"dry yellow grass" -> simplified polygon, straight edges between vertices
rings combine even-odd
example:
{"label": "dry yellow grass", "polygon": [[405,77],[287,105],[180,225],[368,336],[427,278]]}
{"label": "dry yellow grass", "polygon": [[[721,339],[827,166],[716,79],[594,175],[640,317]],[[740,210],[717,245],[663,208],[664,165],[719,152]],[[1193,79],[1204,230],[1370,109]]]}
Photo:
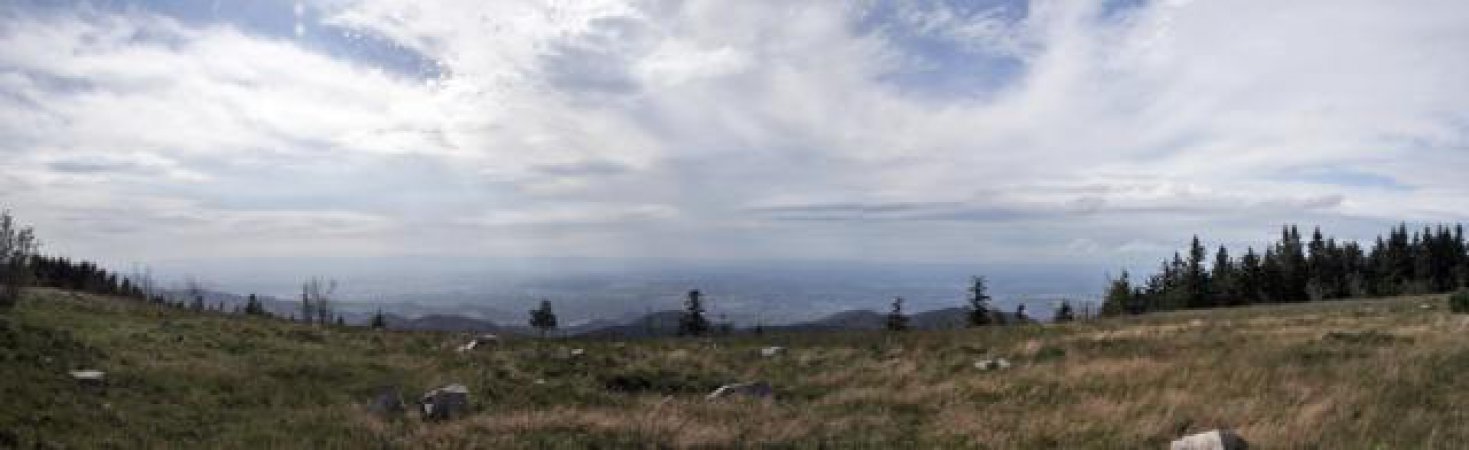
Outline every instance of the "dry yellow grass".
{"label": "dry yellow grass", "polygon": [[[87,421],[55,420],[81,427],[66,435],[44,423],[12,421],[21,438],[49,433],[57,444],[88,447],[105,441],[125,447],[162,443],[213,447],[604,448],[836,447],[841,448],[1161,448],[1181,434],[1221,427],[1235,428],[1258,448],[1461,448],[1469,439],[1469,376],[1469,317],[1451,315],[1436,296],[1186,312],[1066,325],[901,333],[845,333],[615,342],[515,341],[467,356],[444,350],[457,336],[432,333],[377,333],[365,330],[312,329],[278,322],[195,315],[43,290],[14,314],[26,326],[64,330],[78,342],[101,353],[94,363],[123,380],[106,394],[114,425],[141,427],[132,432],[86,428]],[[361,408],[376,385],[398,384],[411,393],[445,382],[465,382],[475,394],[475,414],[445,423],[379,419]],[[703,394],[719,383],[763,379],[777,387],[775,400],[704,401]],[[1008,370],[982,371],[972,366],[976,359],[1004,356],[1016,364]],[[790,346],[790,353],[770,359],[757,354],[766,344]],[[588,349],[585,358],[560,357],[570,345]],[[78,393],[66,393],[80,406],[97,400]],[[57,416],[92,414],[61,408]]]}

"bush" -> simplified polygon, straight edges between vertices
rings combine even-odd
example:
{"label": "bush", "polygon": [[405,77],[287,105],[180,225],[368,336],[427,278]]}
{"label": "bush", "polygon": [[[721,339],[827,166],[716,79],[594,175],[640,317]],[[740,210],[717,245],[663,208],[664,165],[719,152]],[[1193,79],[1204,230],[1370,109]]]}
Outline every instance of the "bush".
{"label": "bush", "polygon": [[1469,290],[1462,290],[1449,297],[1449,304],[1450,310],[1456,313],[1469,313]]}

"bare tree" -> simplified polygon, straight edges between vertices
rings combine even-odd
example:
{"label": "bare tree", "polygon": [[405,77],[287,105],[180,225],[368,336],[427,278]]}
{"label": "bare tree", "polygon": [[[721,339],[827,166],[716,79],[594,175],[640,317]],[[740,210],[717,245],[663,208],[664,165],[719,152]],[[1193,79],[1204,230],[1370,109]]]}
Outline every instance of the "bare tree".
{"label": "bare tree", "polygon": [[303,284],[302,291],[302,314],[305,322],[310,323],[314,320],[320,324],[329,324],[334,317],[331,298],[337,286],[336,280],[324,280],[318,277],[313,277]]}
{"label": "bare tree", "polygon": [[0,310],[8,310],[18,302],[22,290],[31,280],[30,261],[35,254],[39,245],[34,236],[33,230],[29,227],[22,227],[15,223],[9,211],[0,212]]}
{"label": "bare tree", "polygon": [[206,291],[203,285],[199,280],[192,276],[187,276],[185,282],[185,286],[184,291],[190,304],[190,308],[196,311],[204,311],[206,307],[204,296]]}
{"label": "bare tree", "polygon": [[134,264],[132,273],[125,278],[131,280],[133,285],[140,291],[145,299],[151,301],[155,300],[156,292],[156,284],[153,277],[151,267],[139,264]]}

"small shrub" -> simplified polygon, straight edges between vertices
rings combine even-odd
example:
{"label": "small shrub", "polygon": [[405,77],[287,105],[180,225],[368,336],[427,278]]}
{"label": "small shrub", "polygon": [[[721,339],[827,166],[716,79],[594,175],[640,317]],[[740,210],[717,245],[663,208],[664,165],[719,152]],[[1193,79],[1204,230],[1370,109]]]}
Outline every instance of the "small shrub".
{"label": "small shrub", "polygon": [[1066,356],[1066,352],[1064,348],[1053,346],[1044,346],[1035,353],[1034,360],[1040,362],[1056,360],[1064,358]]}
{"label": "small shrub", "polygon": [[1450,310],[1456,313],[1469,313],[1469,290],[1462,290],[1452,295],[1448,299]]}

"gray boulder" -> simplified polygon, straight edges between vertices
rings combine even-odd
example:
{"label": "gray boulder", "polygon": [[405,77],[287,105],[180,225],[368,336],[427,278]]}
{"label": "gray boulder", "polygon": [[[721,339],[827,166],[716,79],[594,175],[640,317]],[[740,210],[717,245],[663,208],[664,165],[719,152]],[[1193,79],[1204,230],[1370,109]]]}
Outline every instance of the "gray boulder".
{"label": "gray boulder", "polygon": [[1174,441],[1170,445],[1170,450],[1248,450],[1248,445],[1245,440],[1231,430],[1213,430],[1207,432],[1186,436]]}
{"label": "gray boulder", "polygon": [[419,404],[424,420],[444,420],[463,416],[468,412],[469,402],[469,389],[463,385],[455,383],[428,391],[419,400]]}

